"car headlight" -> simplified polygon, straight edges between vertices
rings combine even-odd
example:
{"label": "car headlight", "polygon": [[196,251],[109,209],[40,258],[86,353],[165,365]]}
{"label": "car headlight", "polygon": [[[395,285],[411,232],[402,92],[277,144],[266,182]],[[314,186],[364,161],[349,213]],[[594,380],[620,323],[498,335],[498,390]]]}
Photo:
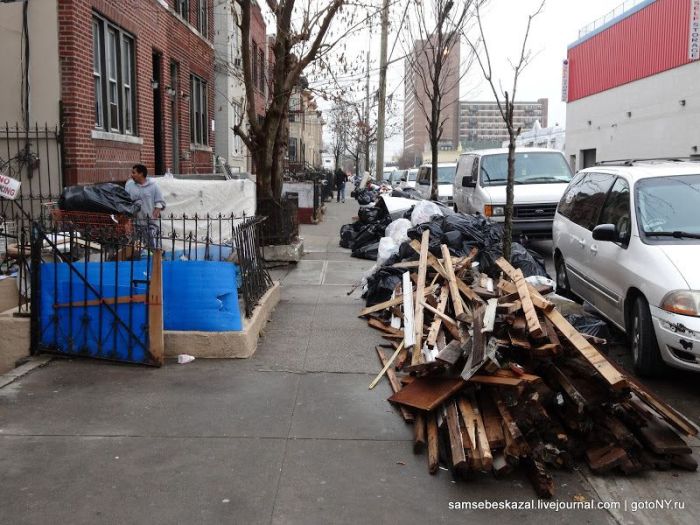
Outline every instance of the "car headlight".
{"label": "car headlight", "polygon": [[660,308],[668,312],[687,316],[700,317],[700,291],[684,290],[678,290],[669,293],[664,297],[661,303]]}
{"label": "car headlight", "polygon": [[504,216],[505,212],[504,206],[484,205],[484,215],[487,217],[491,217]]}

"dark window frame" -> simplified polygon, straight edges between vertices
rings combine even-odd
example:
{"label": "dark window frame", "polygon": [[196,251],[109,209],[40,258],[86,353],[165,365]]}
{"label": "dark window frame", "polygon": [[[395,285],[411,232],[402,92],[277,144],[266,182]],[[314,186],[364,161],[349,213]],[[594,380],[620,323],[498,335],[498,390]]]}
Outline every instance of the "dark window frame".
{"label": "dark window frame", "polygon": [[209,146],[208,119],[208,86],[207,82],[197,75],[191,74],[190,77],[190,143],[196,145],[205,146]]}
{"label": "dark window frame", "polygon": [[208,38],[208,4],[207,0],[198,0],[198,9],[197,28],[201,35]]}
{"label": "dark window frame", "polygon": [[190,14],[189,11],[190,9],[189,0],[175,0],[175,9],[176,13],[182,17],[186,21],[189,23]]}
{"label": "dark window frame", "polygon": [[[95,99],[95,129],[116,133],[136,136],[138,131],[137,122],[136,69],[136,41],[134,36],[94,11],[92,15],[93,43],[93,95]],[[109,39],[113,34],[114,42]]]}

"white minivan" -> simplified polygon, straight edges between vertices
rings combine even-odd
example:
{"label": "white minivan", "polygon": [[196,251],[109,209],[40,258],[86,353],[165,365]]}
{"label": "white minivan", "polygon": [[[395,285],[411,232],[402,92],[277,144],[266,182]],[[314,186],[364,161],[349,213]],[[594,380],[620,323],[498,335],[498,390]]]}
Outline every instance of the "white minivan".
{"label": "white minivan", "polygon": [[[456,163],[438,163],[438,170],[437,178],[438,188],[438,200],[451,208],[453,205],[453,183],[456,166]],[[431,188],[432,180],[431,176],[432,170],[432,164],[427,163],[420,166],[417,177],[415,188],[422,198],[429,200],[431,196]]]}
{"label": "white minivan", "polygon": [[[537,148],[516,148],[513,223],[513,232],[532,238],[550,238],[552,233],[552,224],[557,205],[573,175],[569,166],[562,152],[556,150]],[[460,155],[454,179],[454,202],[456,211],[472,214],[478,212],[497,222],[503,222],[505,211],[508,149],[488,149],[468,152]]]}
{"label": "white minivan", "polygon": [[639,374],[652,375],[660,371],[662,363],[689,370],[700,370],[700,162],[680,161],[630,161],[616,164],[608,163],[580,171],[569,185],[558,207],[553,227],[553,245],[558,293],[571,293],[585,300],[629,336],[635,368]]}

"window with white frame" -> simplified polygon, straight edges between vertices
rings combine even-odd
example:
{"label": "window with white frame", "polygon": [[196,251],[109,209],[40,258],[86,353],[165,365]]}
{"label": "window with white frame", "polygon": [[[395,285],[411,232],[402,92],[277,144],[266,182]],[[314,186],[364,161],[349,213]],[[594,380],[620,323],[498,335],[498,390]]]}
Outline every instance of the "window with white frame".
{"label": "window with white frame", "polygon": [[175,0],[175,10],[181,17],[187,21],[189,21],[189,0]]}
{"label": "window with white frame", "polygon": [[203,80],[195,75],[191,75],[190,96],[190,123],[191,143],[199,145],[208,145],[208,128],[207,83]]}
{"label": "window with white frame", "polygon": [[198,16],[197,29],[204,37],[208,37],[208,4],[207,0],[198,0]]}
{"label": "window with white frame", "polygon": [[95,14],[93,18],[93,68],[95,107],[95,127],[106,131],[125,134],[136,134],[135,120],[136,99],[135,95],[134,38],[117,26]]}

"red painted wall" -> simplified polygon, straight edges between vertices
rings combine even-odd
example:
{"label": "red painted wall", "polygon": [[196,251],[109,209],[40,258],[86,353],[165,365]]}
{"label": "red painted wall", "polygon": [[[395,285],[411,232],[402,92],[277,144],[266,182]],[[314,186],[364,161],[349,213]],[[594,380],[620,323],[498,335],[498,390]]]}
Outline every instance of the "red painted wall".
{"label": "red painted wall", "polygon": [[568,50],[569,72],[569,90],[568,101],[570,102],[689,63],[688,50],[691,0],[656,0],[655,2]]}

